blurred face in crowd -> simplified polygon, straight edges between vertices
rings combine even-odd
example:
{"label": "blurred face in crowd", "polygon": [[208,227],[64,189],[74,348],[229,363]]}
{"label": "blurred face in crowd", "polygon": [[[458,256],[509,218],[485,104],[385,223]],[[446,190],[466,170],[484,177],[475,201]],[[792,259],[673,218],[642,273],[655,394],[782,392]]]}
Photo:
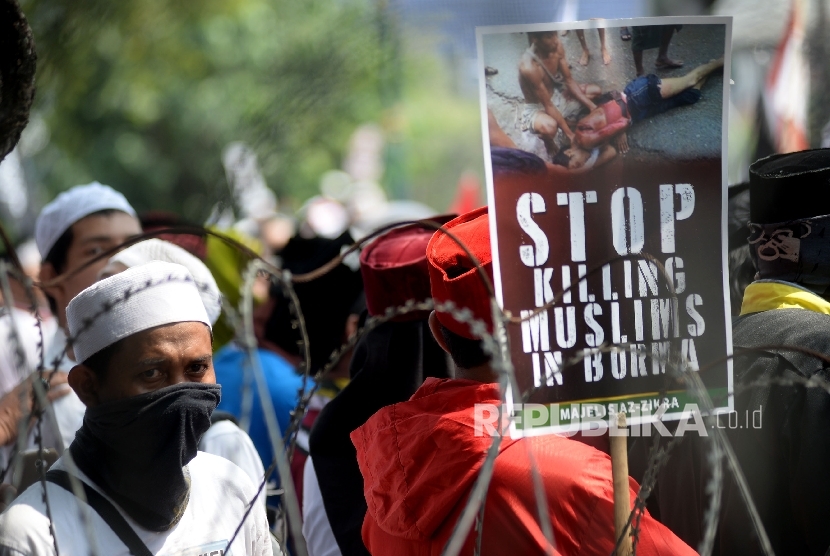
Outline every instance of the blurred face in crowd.
{"label": "blurred face in crowd", "polygon": [[[57,269],[48,261],[44,262],[40,274],[40,282],[47,282],[62,274],[75,270],[98,255],[141,233],[141,227],[138,219],[124,212],[114,211],[108,214],[92,214],[71,225],[72,240],[66,252],[65,263],[61,269]],[[65,327],[65,309],[71,299],[97,280],[99,271],[107,264],[107,259],[102,259],[54,286],[45,288],[46,293],[56,300],[59,322]]]}
{"label": "blurred face in crowd", "polygon": [[212,358],[212,338],[208,327],[200,322],[183,322],[160,326],[133,334],[113,345],[107,361],[102,362],[104,367],[93,369],[84,364],[74,367],[69,376],[70,384],[87,407],[94,407],[99,404],[139,395],[184,382],[216,384]]}

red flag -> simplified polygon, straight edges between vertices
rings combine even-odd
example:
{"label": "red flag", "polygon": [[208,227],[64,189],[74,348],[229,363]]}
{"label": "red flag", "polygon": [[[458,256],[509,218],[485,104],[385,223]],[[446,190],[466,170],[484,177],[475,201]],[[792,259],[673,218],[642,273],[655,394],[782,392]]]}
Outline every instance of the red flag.
{"label": "red flag", "polygon": [[790,19],[783,36],[777,48],[767,76],[764,92],[764,100],[767,122],[773,138],[777,152],[782,153],[805,150],[810,147],[807,131],[807,120],[810,78],[809,65],[803,49],[805,33],[801,0],[792,0]]}
{"label": "red flag", "polygon": [[465,172],[459,180],[455,198],[449,208],[449,212],[455,214],[465,214],[481,206],[480,184],[477,176],[471,172]]}

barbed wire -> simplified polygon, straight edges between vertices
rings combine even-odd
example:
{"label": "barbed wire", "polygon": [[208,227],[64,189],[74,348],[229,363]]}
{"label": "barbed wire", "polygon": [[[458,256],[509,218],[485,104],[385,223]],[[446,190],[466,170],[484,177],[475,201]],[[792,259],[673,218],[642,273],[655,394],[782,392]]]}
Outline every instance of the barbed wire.
{"label": "barbed wire", "polygon": [[[319,381],[371,330],[395,317],[416,311],[438,310],[449,313],[460,322],[469,323],[473,334],[482,340],[482,348],[491,358],[494,370],[498,373],[503,397],[500,412],[507,404],[508,392],[519,393],[504,325],[523,322],[552,307],[569,291],[607,264],[620,260],[634,258],[646,259],[656,264],[671,295],[676,298],[671,281],[661,263],[646,253],[618,257],[602,263],[565,289],[557,293],[553,300],[520,317],[502,313],[495,307],[495,329],[493,334],[488,333],[483,322],[474,320],[472,311],[448,303],[435,305],[432,300],[410,301],[400,307],[390,308],[383,317],[370,317],[362,328],[331,354],[326,364],[311,377],[310,370],[309,344],[299,303],[289,284],[313,280],[340,264],[343,258],[370,239],[398,226],[423,222],[409,222],[387,227],[362,240],[323,267],[305,275],[292,275],[254,256],[245,273],[245,279],[241,288],[242,300],[238,313],[223,302],[224,312],[239,333],[237,338],[248,354],[248,362],[261,400],[269,399],[263,373],[254,352],[256,343],[253,333],[253,282],[257,275],[268,274],[270,282],[280,285],[289,296],[294,326],[300,328],[302,360],[299,370],[305,380],[285,434],[280,438],[278,424],[269,427],[269,435],[275,454],[275,461],[266,473],[256,493],[259,497],[273,468],[278,468],[282,482],[287,486],[282,496],[293,538],[302,544],[296,493],[286,468],[296,442],[296,433]],[[737,459],[726,435],[715,426],[713,437],[707,440],[706,460],[712,474],[705,486],[708,502],[703,518],[703,536],[698,549],[704,555],[711,554],[721,510],[720,503],[723,484],[722,459],[726,457],[729,470],[734,477],[764,551],[771,555],[771,548]],[[451,556],[459,552],[473,524],[477,533],[476,554],[480,553],[482,536],[485,526],[484,502],[505,429],[501,428],[494,437],[467,501],[443,553]],[[666,356],[650,354],[666,364],[665,380],[661,386],[661,395],[667,391],[670,378],[678,382],[701,402],[704,412],[714,409],[714,401],[700,378],[700,372],[752,351],[791,350],[814,356],[825,363],[830,363],[830,357],[794,346],[765,346],[739,351],[696,371],[691,369],[688,361],[679,356],[676,342],[672,342]],[[645,474],[628,520],[633,549],[636,553],[641,518],[644,514],[647,500],[657,482],[658,473],[668,463],[672,452],[684,438],[675,436],[662,447],[655,429]],[[807,377],[798,376],[765,378],[745,383],[736,380],[734,395],[748,389],[773,386],[819,388],[830,394],[830,383],[814,375]],[[556,549],[550,518],[547,514],[547,496],[535,460],[529,452],[540,527],[548,541],[548,550]],[[41,383],[33,384],[33,391],[44,410],[33,415],[37,431],[52,409]],[[635,352],[636,344],[602,345],[594,351]],[[67,338],[67,347],[94,323],[109,307],[92,316],[74,338]],[[130,244],[165,233],[178,232],[180,227],[151,232],[129,242]],[[570,359],[561,369],[577,365],[588,355],[584,352]],[[64,350],[52,363],[50,377],[58,370],[66,351]],[[44,369],[44,343],[41,329],[39,369]],[[22,369],[27,368],[16,343],[16,364]],[[275,420],[274,408],[264,408],[266,421]],[[499,415],[499,425],[512,423],[512,416]],[[95,541],[93,530],[87,530],[92,555]],[[237,534],[254,504],[254,497],[237,529]],[[534,391],[533,387],[518,397],[525,400]],[[0,275],[9,271],[0,261]],[[231,242],[233,246],[250,255],[241,245]],[[43,450],[42,435],[38,434],[39,450]],[[32,284],[27,283],[25,291],[30,292]],[[473,254],[464,246],[472,260]]]}
{"label": "barbed wire", "polygon": [[[27,368],[28,362],[18,334],[17,325],[12,312],[9,312],[10,325],[8,338],[14,349],[15,361],[18,370]],[[45,487],[45,469],[41,466],[39,477],[43,485],[42,498],[50,528],[50,534],[55,548],[56,556],[59,556],[59,552],[52,517],[51,507],[47,491]],[[3,298],[13,302],[13,295],[8,277],[15,271],[8,268],[4,262],[0,261],[0,286],[2,290]],[[33,397],[32,414],[36,418],[35,428],[35,441],[38,447],[38,455],[43,458],[44,451],[41,431],[42,425],[41,414]],[[20,392],[21,399],[25,396],[24,390]],[[38,328],[40,328],[40,321],[38,320]],[[13,260],[17,260],[16,255]]]}
{"label": "barbed wire", "polygon": [[[51,420],[51,425],[57,430],[57,423],[51,405],[46,396],[45,390],[51,379],[51,374],[49,379],[32,378],[32,409],[29,415],[22,411],[18,432],[17,450],[11,454],[9,465],[3,472],[3,478],[24,446],[27,427],[25,425],[33,415],[36,419],[35,427],[38,452],[42,463],[44,451],[42,436],[42,416],[47,413]],[[49,532],[51,536],[56,556],[60,555],[48,493],[45,483],[45,465],[40,465],[39,472],[42,490],[42,497],[49,525]],[[10,340],[15,347],[17,370],[25,369],[27,364],[13,318],[10,322]],[[14,299],[8,280],[10,270],[4,262],[0,260],[0,285],[2,286],[3,296],[7,303],[13,303]],[[97,556],[95,541],[88,513],[84,510],[81,514],[81,520],[90,542],[90,556]],[[69,481],[79,500],[85,502],[86,498],[77,476],[77,469]],[[42,347],[43,337],[41,323],[37,320],[40,331],[40,361],[38,365],[38,374],[43,368],[43,351]],[[33,302],[33,311],[36,311],[35,298],[30,281],[23,284],[28,296]],[[22,409],[27,394],[25,389],[21,389],[19,402]],[[70,470],[75,466],[67,453],[67,462]],[[12,259],[18,261],[16,255]]]}
{"label": "barbed wire", "polygon": [[[256,352],[257,343],[253,326],[253,284],[259,269],[268,270],[257,258],[249,263],[244,275],[242,306],[243,321],[235,329],[240,332],[237,341],[241,343],[247,354],[248,364],[253,372],[254,380],[263,410],[266,425],[283,491],[281,507],[286,509],[289,527],[298,556],[307,556],[307,551],[301,528],[302,519],[297,496],[292,479],[289,458],[282,439],[272,399],[269,392],[261,362]],[[280,283],[289,294],[290,304],[297,300],[288,280]],[[304,323],[299,320],[298,325],[301,329],[301,338],[307,343]],[[230,549],[231,540],[227,546],[226,551]],[[300,313],[299,306],[296,311]]]}
{"label": "barbed wire", "polygon": [[[494,338],[488,335],[482,322],[474,323],[471,322],[472,326],[471,327],[475,335],[476,334],[481,335],[484,342],[485,351],[488,351],[495,361],[500,362],[499,353],[505,353],[507,350],[499,350],[495,345]],[[343,354],[347,352],[357,341],[360,335],[355,335],[348,344],[335,352],[332,356],[329,362],[320,374],[323,374],[329,370]],[[468,321],[473,321],[472,316],[472,312],[467,309],[456,309],[451,303],[445,308],[450,312],[455,312],[458,320],[463,322]],[[69,345],[88,327],[92,325],[94,319],[104,312],[110,309],[109,307],[103,307],[101,313],[94,315],[83,324],[82,329],[76,336],[76,338],[67,338],[67,344]],[[256,274],[256,270],[253,272],[249,272],[248,277],[245,281],[245,285],[244,292],[249,292],[252,290],[253,278]],[[397,311],[402,314],[415,308],[415,303],[404,306],[401,310]],[[542,486],[541,481],[538,480],[538,470],[536,470],[534,465],[535,476],[534,481],[538,491]],[[246,344],[249,348],[253,345],[253,341],[251,339],[252,328],[248,327],[248,336]],[[544,500],[544,496],[538,496],[538,504],[539,508],[546,508],[546,504],[542,503]],[[542,518],[540,521],[544,530],[546,523],[549,530],[550,524],[549,519]],[[247,301],[245,305],[246,307],[250,307],[250,294],[243,297]],[[549,544],[553,545],[552,532],[547,532],[546,536],[550,537]],[[304,411],[295,411],[296,417],[301,417]],[[483,514],[481,514],[481,527],[479,527],[479,531],[483,531]],[[372,328],[372,323],[369,324],[362,333],[364,333]],[[124,295],[125,299],[129,297],[131,290],[127,290]],[[505,366],[502,360],[500,365],[496,364],[494,367]],[[279,448],[275,446],[276,453],[279,453]],[[296,517],[293,520],[289,517],[289,521],[297,521]],[[374,322],[376,323],[382,320],[377,318]],[[271,442],[278,445],[278,442],[274,442],[273,437]],[[252,318],[250,319],[245,319],[249,322],[252,322]],[[267,396],[262,396],[262,392],[260,392],[261,397],[267,398]],[[148,281],[147,287],[152,286]],[[422,310],[427,307],[418,307]],[[261,374],[261,368],[259,373],[254,373],[258,375]],[[306,366],[306,373],[307,375],[308,366]],[[486,484],[483,484],[484,488],[486,489]],[[498,446],[495,442],[493,446]],[[292,493],[286,495],[290,497]],[[544,509],[539,511],[544,513]],[[515,382],[515,377],[513,377],[513,381]],[[298,534],[294,531],[295,536]],[[497,453],[497,449],[493,452]],[[540,519],[544,516],[540,515]],[[266,415],[270,413],[267,411]],[[57,367],[57,362],[55,367]]]}

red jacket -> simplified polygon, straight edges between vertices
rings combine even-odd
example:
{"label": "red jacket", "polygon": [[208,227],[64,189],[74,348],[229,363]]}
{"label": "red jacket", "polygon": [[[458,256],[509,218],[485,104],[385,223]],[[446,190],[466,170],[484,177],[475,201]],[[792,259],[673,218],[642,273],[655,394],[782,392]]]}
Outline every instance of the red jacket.
{"label": "red jacket", "polygon": [[[474,434],[474,407],[476,403],[499,404],[499,386],[471,381],[428,379],[409,401],[383,408],[351,434],[364,480],[364,492],[368,507],[361,536],[372,555],[440,555],[468,498],[492,439]],[[547,495],[557,555],[610,555],[614,546],[613,493],[610,457],[600,451],[572,439],[552,435],[519,439],[503,438],[486,501],[482,554],[545,554],[546,544],[539,522],[527,449],[532,449]],[[642,517],[637,551],[638,555],[694,555],[694,551],[647,513]],[[462,554],[472,554],[475,540],[474,530],[468,537]],[[632,505],[639,486],[630,478]]]}

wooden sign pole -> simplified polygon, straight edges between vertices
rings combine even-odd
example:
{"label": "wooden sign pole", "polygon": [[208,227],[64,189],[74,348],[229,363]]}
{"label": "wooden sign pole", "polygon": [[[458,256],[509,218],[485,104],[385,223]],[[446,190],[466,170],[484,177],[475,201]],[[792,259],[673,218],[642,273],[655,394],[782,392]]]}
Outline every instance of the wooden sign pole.
{"label": "wooden sign pole", "polygon": [[[610,455],[612,463],[612,469],[614,496],[614,510],[615,542],[625,531],[625,535],[615,556],[629,556],[632,552],[631,537],[629,533],[630,528],[626,526],[631,509],[630,500],[629,479],[627,449],[627,436],[620,435],[616,436],[610,434]],[[623,431],[626,427],[626,414],[621,412],[617,414],[617,428]]]}

